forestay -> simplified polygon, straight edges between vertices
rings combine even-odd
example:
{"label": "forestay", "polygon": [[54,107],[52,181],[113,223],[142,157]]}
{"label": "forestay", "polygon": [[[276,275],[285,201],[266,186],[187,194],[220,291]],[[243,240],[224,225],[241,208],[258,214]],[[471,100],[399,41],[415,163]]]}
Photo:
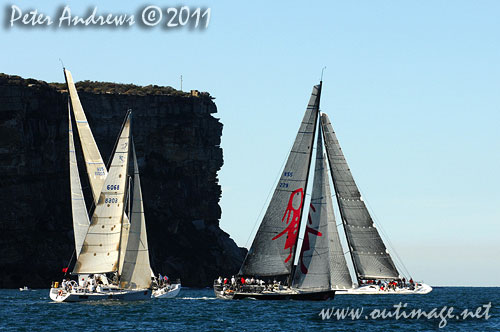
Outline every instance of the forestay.
{"label": "forestay", "polygon": [[355,183],[331,124],[327,115],[322,113],[321,121],[326,149],[338,203],[348,243],[350,247],[351,254],[356,272],[359,279],[369,279],[398,278],[399,274],[377,230]]}
{"label": "forestay", "polygon": [[313,89],[306,111],[284,169],[253,242],[239,273],[243,275],[269,276],[290,274],[291,272],[305,196],[306,184],[310,165],[317,119],[321,85],[316,85]]}

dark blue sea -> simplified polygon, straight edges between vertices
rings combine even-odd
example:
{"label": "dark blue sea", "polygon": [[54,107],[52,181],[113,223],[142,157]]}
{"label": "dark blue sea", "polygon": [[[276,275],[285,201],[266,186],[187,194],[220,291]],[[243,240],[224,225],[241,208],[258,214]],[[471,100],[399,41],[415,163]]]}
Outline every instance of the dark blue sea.
{"label": "dark blue sea", "polygon": [[[437,287],[429,295],[340,295],[331,301],[323,302],[241,300],[237,301],[220,300],[215,298],[212,289],[183,289],[177,298],[137,302],[54,303],[48,298],[48,289],[24,291],[14,290],[0,290],[0,331],[185,331],[320,331],[324,330],[335,331],[500,331],[500,288]],[[410,313],[412,309],[420,309],[432,317],[408,318],[396,317],[396,310],[399,303],[399,316],[403,312]],[[320,312],[326,313],[327,308],[332,314],[329,319],[322,320]],[[464,319],[462,315],[465,308],[475,314]],[[362,310],[360,317],[356,318],[349,309]],[[342,319],[342,310],[349,315]],[[381,318],[384,313],[390,317]]]}

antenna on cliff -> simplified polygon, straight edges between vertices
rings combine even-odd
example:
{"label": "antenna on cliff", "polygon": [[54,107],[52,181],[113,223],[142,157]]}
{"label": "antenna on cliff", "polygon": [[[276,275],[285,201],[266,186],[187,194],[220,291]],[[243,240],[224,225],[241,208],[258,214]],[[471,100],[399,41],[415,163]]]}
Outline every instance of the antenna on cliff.
{"label": "antenna on cliff", "polygon": [[183,89],[182,84],[183,82],[183,78],[181,74],[180,76],[180,88],[181,92]]}
{"label": "antenna on cliff", "polygon": [[59,62],[60,61],[63,68],[64,70],[65,67],[63,62],[61,58],[59,58]]}

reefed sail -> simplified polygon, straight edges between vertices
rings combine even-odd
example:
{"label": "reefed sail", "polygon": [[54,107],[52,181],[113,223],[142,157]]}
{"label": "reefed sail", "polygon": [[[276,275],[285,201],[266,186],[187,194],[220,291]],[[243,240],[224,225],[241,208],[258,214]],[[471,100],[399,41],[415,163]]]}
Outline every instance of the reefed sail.
{"label": "reefed sail", "polygon": [[94,212],[91,221],[88,232],[84,241],[80,256],[76,263],[73,273],[101,273],[117,271],[120,253],[120,243],[122,223],[124,214],[125,190],[128,172],[128,162],[130,142],[130,112],[124,124],[115,149],[109,172],[107,176]]}
{"label": "reefed sail", "polygon": [[240,270],[240,275],[253,275],[264,276],[283,275],[291,273],[303,206],[305,199],[305,193],[310,164],[316,127],[321,89],[321,84],[314,87],[304,116],[284,169],[262,221],[249,251]]}
{"label": "reefed sail", "polygon": [[399,274],[377,230],[355,183],[327,114],[321,114],[321,121],[328,158],[338,203],[349,247],[358,279],[389,279],[398,278]]}

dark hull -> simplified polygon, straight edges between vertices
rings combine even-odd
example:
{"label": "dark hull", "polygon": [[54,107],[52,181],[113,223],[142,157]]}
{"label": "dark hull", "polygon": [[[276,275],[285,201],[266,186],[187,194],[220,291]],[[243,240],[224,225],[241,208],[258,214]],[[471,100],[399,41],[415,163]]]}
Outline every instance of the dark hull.
{"label": "dark hull", "polygon": [[251,298],[259,300],[291,300],[314,301],[323,301],[335,298],[334,297],[335,291],[329,290],[331,291],[323,291],[302,293],[292,294],[268,293],[241,293],[235,292],[232,299],[238,299]]}
{"label": "dark hull", "polygon": [[214,290],[216,297],[223,299],[233,299],[235,300],[249,298],[259,300],[290,300],[313,301],[323,301],[333,299],[335,294],[334,290],[293,293],[276,291],[277,292],[261,292],[257,293],[249,292],[241,292],[223,293],[220,287],[215,286]]}

